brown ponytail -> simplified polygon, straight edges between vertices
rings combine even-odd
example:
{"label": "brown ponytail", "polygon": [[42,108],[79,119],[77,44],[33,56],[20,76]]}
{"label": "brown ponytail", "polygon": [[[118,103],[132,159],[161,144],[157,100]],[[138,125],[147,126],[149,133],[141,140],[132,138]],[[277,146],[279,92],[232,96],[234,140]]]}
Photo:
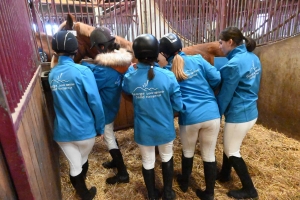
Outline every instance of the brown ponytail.
{"label": "brown ponytail", "polygon": [[172,67],[172,72],[173,72],[175,76],[178,81],[182,81],[188,78],[188,77],[184,72],[183,70],[184,66],[184,62],[183,58],[179,55],[178,54],[176,55],[175,56],[173,60]]}
{"label": "brown ponytail", "polygon": [[155,76],[153,68],[155,67],[152,65],[151,65],[150,69],[148,71],[148,80],[151,81],[154,77]]}
{"label": "brown ponytail", "polygon": [[247,51],[251,52],[256,48],[256,44],[255,40],[251,39],[253,38],[243,37],[244,41],[245,40]]}

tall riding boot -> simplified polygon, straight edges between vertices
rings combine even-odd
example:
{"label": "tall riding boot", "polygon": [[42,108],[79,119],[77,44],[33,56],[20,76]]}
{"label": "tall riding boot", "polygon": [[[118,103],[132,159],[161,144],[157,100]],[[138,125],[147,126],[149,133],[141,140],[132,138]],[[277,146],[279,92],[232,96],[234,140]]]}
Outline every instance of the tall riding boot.
{"label": "tall riding boot", "polygon": [[188,188],[190,176],[192,172],[193,164],[193,157],[191,158],[187,158],[182,154],[182,158],[181,162],[182,170],[182,174],[178,174],[177,179],[177,181],[181,190],[184,192],[186,192]]}
{"label": "tall riding boot", "polygon": [[89,190],[87,189],[84,178],[82,172],[79,175],[75,176],[74,177],[70,175],[70,180],[77,193],[80,197],[83,200],[91,200],[95,197],[97,189],[95,188],[97,187],[91,187],[91,189]]}
{"label": "tall riding boot", "polygon": [[85,162],[82,166],[82,173],[85,180],[86,178],[86,177],[89,165],[88,161],[87,159],[86,164]]}
{"label": "tall riding boot", "polygon": [[163,200],[171,200],[175,199],[176,195],[173,189],[172,190],[173,175],[174,171],[173,164],[173,157],[167,162],[162,162],[162,167],[163,181],[164,187],[163,196]]}
{"label": "tall riding boot", "polygon": [[197,196],[202,200],[213,200],[214,198],[214,191],[216,176],[216,162],[203,162],[204,166],[204,174],[205,178],[206,188],[204,191],[198,190],[196,192]]}
{"label": "tall riding boot", "polygon": [[110,152],[117,166],[117,169],[118,171],[116,175],[112,177],[106,179],[106,183],[109,184],[124,183],[128,183],[129,181],[129,175],[127,171],[126,167],[124,163],[122,155],[119,149],[111,149]]}
{"label": "tall riding boot", "polygon": [[230,163],[228,158],[224,152],[223,153],[223,162],[221,171],[219,172],[217,176],[217,180],[223,183],[227,182],[231,180],[231,171],[232,165]]}
{"label": "tall riding boot", "polygon": [[[107,161],[103,163],[102,164],[103,167],[107,169],[110,169],[118,167],[117,166],[113,159],[111,161]],[[119,147],[119,145],[117,139],[115,140],[118,147]],[[112,158],[113,158],[111,151],[111,149],[109,152]]]}
{"label": "tall riding boot", "polygon": [[159,198],[159,193],[158,189],[155,188],[155,175],[154,168],[149,170],[146,170],[143,166],[142,168],[142,172],[144,180],[148,193],[148,199],[151,200],[158,200]]}
{"label": "tall riding boot", "polygon": [[229,160],[236,172],[241,181],[242,185],[242,189],[236,190],[231,190],[226,194],[230,197],[232,197],[238,199],[257,198],[258,196],[258,194],[254,186],[250,176],[246,165],[243,159],[244,158],[231,156],[230,155]]}

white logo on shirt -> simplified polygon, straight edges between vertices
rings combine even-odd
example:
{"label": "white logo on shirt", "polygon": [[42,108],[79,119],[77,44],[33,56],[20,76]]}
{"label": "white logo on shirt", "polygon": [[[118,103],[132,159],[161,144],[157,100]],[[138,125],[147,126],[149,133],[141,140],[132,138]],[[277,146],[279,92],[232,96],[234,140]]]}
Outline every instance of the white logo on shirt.
{"label": "white logo on shirt", "polygon": [[66,80],[63,80],[62,77],[63,73],[61,73],[57,78],[52,80],[51,82],[51,86],[50,86],[52,91],[63,90],[68,90],[72,89],[75,84],[73,83],[67,83],[70,81]]}
{"label": "white logo on shirt", "polygon": [[157,92],[158,88],[147,88],[149,81],[148,79],[142,86],[143,87],[136,87],[132,93],[133,97],[137,99],[154,98],[160,97],[163,92],[164,94],[164,91],[158,91]]}
{"label": "white logo on shirt", "polygon": [[186,71],[186,75],[188,76],[188,79],[193,78],[195,75],[196,77],[199,71],[199,69],[195,70],[191,69]]}
{"label": "white logo on shirt", "polygon": [[252,79],[256,77],[256,75],[260,73],[260,69],[259,68],[255,66],[254,61],[252,61],[252,66],[250,70],[250,72],[245,76],[249,79]]}

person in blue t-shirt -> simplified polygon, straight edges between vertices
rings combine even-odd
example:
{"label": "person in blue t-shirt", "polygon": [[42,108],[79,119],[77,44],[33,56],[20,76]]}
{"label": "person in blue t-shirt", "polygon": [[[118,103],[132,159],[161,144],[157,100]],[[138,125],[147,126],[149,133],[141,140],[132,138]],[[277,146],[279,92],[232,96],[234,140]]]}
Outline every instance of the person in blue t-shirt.
{"label": "person in blue t-shirt", "polygon": [[162,160],[163,190],[163,199],[175,199],[176,195],[172,188],[173,172],[173,141],[176,136],[174,124],[174,112],[181,112],[184,108],[180,88],[173,73],[167,70],[160,68],[157,62],[158,52],[158,41],[152,34],[141,34],[133,41],[133,49],[135,57],[140,61],[136,66],[136,70],[132,70],[125,74],[123,82],[123,91],[132,96],[133,100],[134,114],[134,139],[140,149],[142,157],[142,172],[147,190],[149,199],[159,199],[159,193],[155,186],[155,177],[154,173],[155,159],[155,146],[158,146],[159,153]]}
{"label": "person in blue t-shirt", "polygon": [[81,64],[89,67],[92,71],[95,77],[105,114],[105,122],[104,141],[113,160],[102,163],[103,167],[110,169],[113,168],[117,168],[118,172],[115,176],[106,179],[106,184],[129,183],[129,175],[126,168],[114,131],[114,121],[119,110],[122,90],[122,85],[123,75],[131,64],[132,54],[121,48],[119,44],[115,43],[115,37],[111,32],[111,30],[105,27],[100,27],[93,30],[90,36],[91,44],[91,48],[96,47],[99,53],[94,60],[94,64],[87,62],[81,62]]}
{"label": "person in blue t-shirt", "polygon": [[70,167],[70,180],[78,195],[83,199],[93,199],[96,194],[96,187],[92,187],[88,190],[85,183],[85,179],[88,169],[88,157],[94,145],[96,133],[101,135],[104,133],[105,119],[104,113],[99,93],[97,91],[97,85],[93,74],[90,69],[85,66],[74,63],[73,58],[77,51],[78,47],[78,43],[76,38],[71,32],[63,31],[59,31],[53,36],[52,43],[52,48],[58,57],[58,64],[50,71],[48,80],[52,91],[53,100],[55,112],[54,131],[54,139],[60,147],[68,160]]}
{"label": "person in blue t-shirt", "polygon": [[228,27],[221,32],[219,36],[220,48],[228,59],[227,64],[220,68],[221,75],[222,79],[221,86],[217,99],[219,106],[220,114],[225,116],[225,123],[223,137],[223,141],[224,149],[222,169],[217,178],[224,183],[230,180],[231,167],[233,166],[242,183],[242,189],[229,191],[227,196],[239,199],[254,198],[259,197],[250,176],[246,165],[240,153],[240,147],[247,133],[253,126],[256,122],[258,115],[257,102],[261,76],[261,64],[259,58],[252,52],[257,45],[253,39],[244,37],[241,31],[235,27]]}
{"label": "person in blue t-shirt", "polygon": [[214,90],[218,87],[221,80],[220,72],[200,55],[196,55],[190,56],[181,51],[182,45],[180,38],[175,34],[169,33],[160,38],[159,52],[167,59],[168,63],[165,67],[174,73],[179,83],[183,101],[186,107],[186,111],[183,113],[179,112],[179,118],[180,138],[182,145],[182,158],[181,162],[182,166],[182,174],[178,175],[177,180],[182,191],[186,192],[188,188],[189,180],[192,171],[194,154],[197,141],[199,140],[200,144],[200,149],[204,167],[204,173],[206,185],[206,191],[196,190],[197,196],[201,199],[213,199],[214,195],[214,188],[216,176],[216,167],[215,152],[216,144],[220,127],[220,116],[217,101],[215,97]]}

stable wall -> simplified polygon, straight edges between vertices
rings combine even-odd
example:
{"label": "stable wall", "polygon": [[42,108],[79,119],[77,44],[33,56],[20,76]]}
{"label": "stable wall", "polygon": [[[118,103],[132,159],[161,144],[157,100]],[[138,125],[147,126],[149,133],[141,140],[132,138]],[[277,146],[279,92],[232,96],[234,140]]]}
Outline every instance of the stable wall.
{"label": "stable wall", "polygon": [[300,35],[299,35],[274,43],[266,45],[256,48],[254,52],[259,56],[262,64],[262,74],[261,85],[259,95],[258,106],[259,112],[258,123],[260,123],[264,126],[273,130],[276,130],[294,138],[300,139],[300,127],[299,123],[300,117],[300,46]]}

